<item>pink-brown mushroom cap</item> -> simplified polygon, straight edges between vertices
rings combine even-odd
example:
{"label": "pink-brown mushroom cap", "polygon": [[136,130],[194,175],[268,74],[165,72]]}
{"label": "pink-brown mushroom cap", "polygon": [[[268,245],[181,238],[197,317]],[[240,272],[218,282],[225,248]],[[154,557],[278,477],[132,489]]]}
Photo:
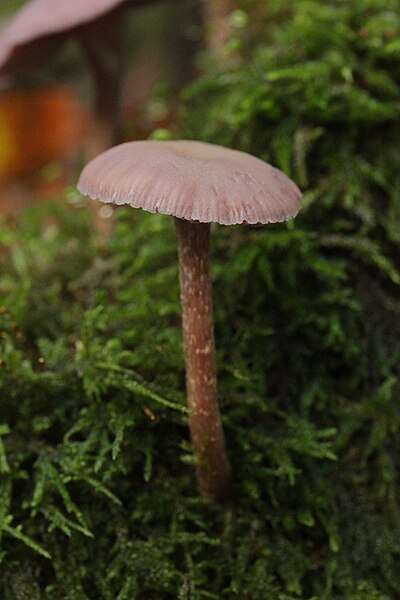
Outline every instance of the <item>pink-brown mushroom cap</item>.
{"label": "pink-brown mushroom cap", "polygon": [[252,224],[282,222],[295,217],[300,208],[301,193],[297,186],[280,170],[249,154],[215,145],[196,141],[141,141],[122,144],[106,151],[91,161],[84,169],[79,179],[78,188],[82,194],[106,203],[125,204],[151,212],[172,215],[184,219],[202,222],[215,222],[226,225],[245,223]]}
{"label": "pink-brown mushroom cap", "polygon": [[[128,2],[128,0],[32,0],[25,5],[21,9],[3,30],[0,36],[0,72],[3,76],[26,70],[36,62],[40,62],[50,55],[50,47],[61,44],[63,35],[75,28],[93,21],[99,18],[119,6]],[[37,49],[31,46],[38,44]]]}

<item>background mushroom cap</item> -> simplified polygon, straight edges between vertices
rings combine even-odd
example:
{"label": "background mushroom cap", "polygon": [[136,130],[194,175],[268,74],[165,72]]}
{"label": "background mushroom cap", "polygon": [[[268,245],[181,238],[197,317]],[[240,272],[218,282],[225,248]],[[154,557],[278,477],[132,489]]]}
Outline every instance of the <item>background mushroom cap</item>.
{"label": "background mushroom cap", "polygon": [[[128,0],[31,0],[18,12],[1,33],[0,38],[0,74],[7,75],[26,70],[32,65],[49,57],[50,48],[61,43],[65,33],[77,27],[93,21],[116,8],[117,6],[128,3]],[[137,5],[144,4],[143,0],[132,3]],[[29,64],[24,64],[26,59]],[[38,48],[32,48],[35,44]]]}
{"label": "background mushroom cap", "polygon": [[299,212],[301,193],[297,186],[280,170],[249,154],[215,145],[196,141],[140,141],[122,144],[104,152],[89,163],[84,169],[80,177],[78,188],[82,194],[106,203],[125,204],[151,212],[157,212],[200,222],[216,222],[226,225],[245,223],[251,224],[280,222],[293,218]]}

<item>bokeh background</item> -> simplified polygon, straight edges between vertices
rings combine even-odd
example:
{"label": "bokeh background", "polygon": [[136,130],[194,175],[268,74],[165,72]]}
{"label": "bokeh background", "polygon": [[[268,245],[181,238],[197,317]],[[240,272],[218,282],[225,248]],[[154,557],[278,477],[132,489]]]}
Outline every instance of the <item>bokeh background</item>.
{"label": "bokeh background", "polygon": [[[93,119],[91,112],[93,93],[90,68],[76,40],[72,39],[63,46],[61,53],[56,51],[41,65],[9,81],[3,80],[0,92],[0,211],[16,216],[23,208],[40,200],[58,197],[67,184],[75,183],[78,161],[83,158],[85,142],[89,134]],[[179,90],[196,75],[195,55],[204,41],[200,3],[172,2],[153,2],[128,10],[124,31],[124,77],[122,101],[122,122],[121,141],[144,139],[156,128],[167,126],[175,117],[174,107]],[[11,0],[2,3],[0,10],[0,31],[25,2]]]}

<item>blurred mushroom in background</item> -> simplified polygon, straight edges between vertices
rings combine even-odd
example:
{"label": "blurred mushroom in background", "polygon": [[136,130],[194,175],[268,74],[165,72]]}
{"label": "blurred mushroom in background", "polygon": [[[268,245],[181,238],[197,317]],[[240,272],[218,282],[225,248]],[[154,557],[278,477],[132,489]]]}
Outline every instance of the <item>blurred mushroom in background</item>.
{"label": "blurred mushroom in background", "polygon": [[[187,1],[159,0],[94,0],[89,3],[78,0],[29,0],[13,18],[0,30],[0,73],[3,89],[19,86],[18,94],[27,97],[27,106],[32,93],[32,84],[52,92],[55,82],[73,81],[76,92],[77,115],[75,121],[80,123],[73,150],[69,145],[64,156],[63,149],[49,157],[49,163],[56,161],[61,163],[61,171],[68,173],[65,162],[70,163],[71,153],[77,158],[81,151],[84,138],[87,157],[94,156],[111,145],[128,137],[146,137],[160,119],[163,127],[168,121],[167,109],[146,112],[146,119],[142,118],[141,111],[154,85],[159,81],[171,80],[178,87],[193,76],[193,57],[199,40],[188,39],[186,17],[198,19],[199,10],[193,9]],[[53,127],[52,122],[62,120],[62,114],[55,119],[49,115],[48,124],[43,112],[29,109],[31,128],[27,135],[36,137],[35,130]],[[32,195],[32,172],[39,163],[33,160],[26,162],[26,172],[17,170],[28,200],[22,204],[30,203]],[[82,67],[82,53],[77,53],[76,44],[70,44],[71,39],[79,42],[88,59],[86,68],[91,68],[92,86]],[[5,160],[6,168],[0,170],[0,180],[15,181],[16,169]],[[24,154],[24,147],[17,144],[12,155]],[[4,200],[0,190],[0,209],[7,211]],[[127,118],[138,120],[138,125],[130,126]],[[121,42],[123,25],[126,29],[126,41]],[[80,101],[86,108],[86,119],[79,106]],[[43,115],[41,122],[34,123],[35,116]],[[7,193],[7,205],[14,202]],[[11,120],[7,126],[10,131],[14,126]],[[0,138],[4,134],[0,120]],[[125,84],[121,84],[123,67]],[[65,185],[65,178],[61,178],[60,185]],[[127,11],[130,6],[138,10]],[[68,93],[72,99],[71,88]]]}

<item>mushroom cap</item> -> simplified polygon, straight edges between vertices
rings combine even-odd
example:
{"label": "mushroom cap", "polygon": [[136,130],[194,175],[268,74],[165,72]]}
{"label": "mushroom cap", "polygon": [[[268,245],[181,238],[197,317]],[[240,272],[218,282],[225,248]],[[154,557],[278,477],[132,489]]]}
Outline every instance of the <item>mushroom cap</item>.
{"label": "mushroom cap", "polygon": [[[97,19],[121,5],[128,2],[128,0],[30,0],[15,15],[1,33],[0,38],[0,75],[10,75],[27,70],[30,66],[41,62],[51,56],[50,49],[61,44],[65,38],[65,34],[74,29]],[[136,4],[144,3],[139,0]]]}
{"label": "mushroom cap", "polygon": [[93,159],[84,169],[79,180],[78,189],[83,194],[106,203],[125,204],[151,212],[157,212],[199,222],[215,222],[226,225],[245,223],[252,224],[281,222],[293,218],[299,212],[301,193],[297,186],[280,170],[253,156],[243,152],[203,142],[183,141],[142,141],[125,143],[110,149]]}

